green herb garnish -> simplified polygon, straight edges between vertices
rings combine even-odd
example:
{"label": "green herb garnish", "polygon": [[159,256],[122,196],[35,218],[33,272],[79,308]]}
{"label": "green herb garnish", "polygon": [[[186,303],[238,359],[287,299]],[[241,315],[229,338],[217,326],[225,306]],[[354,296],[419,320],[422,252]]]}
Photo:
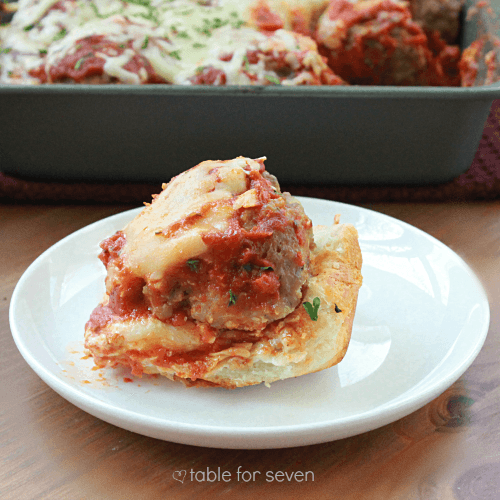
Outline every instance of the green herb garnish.
{"label": "green herb garnish", "polygon": [[202,48],[206,47],[206,44],[204,44],[196,42],[191,46],[194,48]]}
{"label": "green herb garnish", "polygon": [[146,49],[148,46],[149,41],[149,37],[147,34],[142,45],[142,49]]}
{"label": "green herb garnish", "polygon": [[243,58],[245,69],[248,73],[250,70],[249,61],[247,56],[246,54]]}
{"label": "green herb garnish", "polygon": [[230,17],[233,18],[230,22],[232,27],[237,29],[241,27],[241,26],[245,24],[245,21],[238,19],[238,13],[235,11],[234,11],[230,13]]}
{"label": "green herb garnish", "polygon": [[99,18],[99,19],[103,19],[112,16],[112,15],[121,14],[123,9],[119,9],[115,11],[105,15],[101,14],[98,9],[96,5],[92,2],[90,2],[90,7],[93,9],[95,16]]}
{"label": "green herb garnish", "polygon": [[263,271],[273,271],[273,268],[270,266],[266,266],[262,267],[261,265],[260,269]]}
{"label": "green herb garnish", "polygon": [[236,304],[237,296],[231,291],[233,290],[229,290],[229,295],[230,297],[229,302],[229,306],[235,305]]}
{"label": "green herb garnish", "polygon": [[47,50],[45,49],[40,49],[39,52],[40,55],[45,55],[47,54]]}
{"label": "green herb garnish", "polygon": [[75,70],[79,70],[84,61],[85,61],[86,57],[81,57],[76,63],[74,67]]}
{"label": "green herb garnish", "polygon": [[215,18],[213,21],[212,28],[215,29],[226,25],[230,22],[229,21],[220,19],[221,18]]}
{"label": "green herb garnish", "polygon": [[84,62],[85,62],[85,60],[94,55],[93,53],[89,53],[79,59],[76,63],[74,67],[75,70],[79,70]]}
{"label": "green herb garnish", "polygon": [[61,39],[65,37],[67,33],[66,29],[64,28],[63,28],[53,37],[53,41],[56,41]]}
{"label": "green herb garnish", "polygon": [[32,25],[29,25],[25,27],[24,26],[24,31],[27,31],[25,32],[32,30],[34,28],[34,24],[30,24]]}
{"label": "green herb garnish", "polygon": [[179,55],[179,50],[177,50],[175,51],[169,52],[169,55],[174,58],[178,60],[181,60],[180,53]]}
{"label": "green herb garnish", "polygon": [[190,267],[191,271],[198,272],[200,263],[200,261],[196,259],[192,259],[187,261],[187,265]]}
{"label": "green herb garnish", "polygon": [[150,0],[124,0],[125,2],[137,5],[148,7],[150,6]]}
{"label": "green herb garnish", "polygon": [[265,75],[265,79],[272,83],[280,85],[279,84],[281,83],[279,79],[275,76],[269,75]]}
{"label": "green herb garnish", "polygon": [[147,14],[143,13],[137,14],[141,17],[147,20],[154,21],[152,22],[159,23],[158,16],[158,10],[155,6],[151,5],[151,0],[123,0],[127,3],[138,5],[147,8]]}
{"label": "green herb garnish", "polygon": [[315,297],[312,304],[309,302],[304,302],[303,305],[306,311],[309,315],[312,321],[317,321],[318,317],[318,310],[320,305],[320,301],[319,297]]}
{"label": "green herb garnish", "polygon": [[241,20],[238,20],[231,24],[231,25],[233,28],[238,29],[245,24],[245,21]]}
{"label": "green herb garnish", "polygon": [[205,26],[202,28],[195,28],[195,29],[198,33],[206,35],[207,37],[211,37],[212,35],[211,31],[210,31],[209,27]]}

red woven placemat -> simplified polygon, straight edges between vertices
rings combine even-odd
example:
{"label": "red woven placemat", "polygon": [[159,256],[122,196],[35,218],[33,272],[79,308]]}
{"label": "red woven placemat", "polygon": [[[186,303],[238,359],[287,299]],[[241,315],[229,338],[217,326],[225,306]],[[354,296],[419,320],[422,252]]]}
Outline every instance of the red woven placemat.
{"label": "red woven placemat", "polygon": [[[494,101],[475,157],[469,170],[450,182],[435,185],[345,186],[298,186],[283,184],[282,189],[296,195],[309,196],[351,203],[359,203],[393,201],[393,202],[490,200],[500,198],[500,99]],[[0,201],[7,202],[58,203],[79,203],[140,204],[151,199],[151,194],[161,191],[161,184],[125,183],[116,183],[110,184],[83,182],[75,183],[30,181],[17,178],[0,172]]]}

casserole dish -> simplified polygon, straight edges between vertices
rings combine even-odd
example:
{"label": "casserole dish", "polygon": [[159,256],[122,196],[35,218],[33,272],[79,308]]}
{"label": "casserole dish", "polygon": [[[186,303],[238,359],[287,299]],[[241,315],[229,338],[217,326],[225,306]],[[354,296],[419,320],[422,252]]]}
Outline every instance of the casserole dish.
{"label": "casserole dish", "polygon": [[[255,158],[266,156],[268,170],[286,183],[371,184],[413,184],[445,182],[465,172],[472,162],[493,100],[500,97],[499,82],[491,85],[461,88],[457,87],[342,86],[302,87],[269,86],[261,87],[225,87],[162,85],[61,85],[33,86],[11,85],[0,86],[0,100],[4,118],[0,124],[0,171],[26,179],[40,179],[148,182],[163,182],[206,159],[222,160],[242,155]],[[477,22],[464,20],[460,37],[462,50],[478,37]],[[496,0],[495,10],[499,11],[500,2]]]}

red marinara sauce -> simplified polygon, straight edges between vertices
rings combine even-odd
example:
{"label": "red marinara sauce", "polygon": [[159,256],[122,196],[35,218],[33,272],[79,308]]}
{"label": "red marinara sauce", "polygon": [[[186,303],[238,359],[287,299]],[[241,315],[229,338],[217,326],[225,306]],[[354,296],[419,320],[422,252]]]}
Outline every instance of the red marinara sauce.
{"label": "red marinara sauce", "polygon": [[[331,2],[325,15],[331,20],[343,22],[343,28],[346,32],[356,25],[363,25],[365,29],[349,37],[349,44],[341,47],[337,50],[332,50],[320,45],[320,52],[328,58],[328,63],[335,73],[351,83],[366,85],[374,84],[383,85],[420,85],[455,86],[460,84],[458,72],[459,48],[454,46],[448,46],[440,37],[438,33],[427,33],[417,24],[413,22],[409,8],[403,3],[398,3],[391,0],[383,0],[379,2],[364,1],[354,4],[346,0],[336,0]],[[414,56],[415,74],[407,81],[402,79],[395,81],[391,75],[390,65],[396,50],[402,50],[409,53],[420,54],[420,58]],[[394,36],[399,29],[405,30],[404,43]],[[425,58],[425,64],[421,62],[421,57]]]}
{"label": "red marinara sauce", "polygon": [[121,252],[126,242],[125,234],[121,231],[117,231],[114,235],[104,240],[100,245],[102,250],[98,257],[107,269],[112,264],[118,269],[118,278],[116,283],[109,294],[109,300],[107,305],[100,305],[96,307],[92,313],[86,327],[93,329],[99,329],[112,320],[113,316],[128,317],[135,317],[147,314],[147,307],[144,299],[143,290],[145,283],[143,279],[134,275],[123,266],[123,262],[121,256]]}
{"label": "red marinara sauce", "polygon": [[106,239],[101,242],[100,246],[102,250],[98,257],[102,261],[106,268],[109,266],[110,261],[116,261],[120,258],[120,253],[124,246],[125,246],[126,240],[125,234],[121,231],[117,231],[114,235]]}
{"label": "red marinara sauce", "polygon": [[284,27],[284,23],[281,17],[276,13],[271,10],[269,6],[265,2],[261,0],[251,11],[251,16],[256,25],[259,30],[271,32],[275,31]]}
{"label": "red marinara sauce", "polygon": [[[215,68],[212,66],[207,66],[202,69],[194,76],[189,79],[190,82],[195,85],[225,85],[227,80],[226,74],[222,70]],[[232,59],[232,53],[231,56]]]}
{"label": "red marinara sauce", "polygon": [[[56,65],[52,66],[48,69],[48,78],[53,82],[64,80],[68,78],[77,82],[82,82],[89,78],[104,75],[104,68],[106,61],[100,54],[104,54],[110,57],[117,57],[123,54],[126,49],[133,49],[132,45],[133,41],[129,40],[127,43],[121,44],[109,40],[102,35],[93,35],[76,41],[76,50],[62,58]],[[124,70],[140,75],[141,70],[145,71],[146,77],[142,76],[141,83],[168,83],[155,72],[148,60],[139,53],[135,53],[123,67]]]}

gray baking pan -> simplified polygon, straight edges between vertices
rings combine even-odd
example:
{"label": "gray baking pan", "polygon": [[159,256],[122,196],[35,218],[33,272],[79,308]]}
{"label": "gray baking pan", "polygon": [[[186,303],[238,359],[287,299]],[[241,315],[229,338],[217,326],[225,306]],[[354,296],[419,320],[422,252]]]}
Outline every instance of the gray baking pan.
{"label": "gray baking pan", "polygon": [[[434,87],[250,87],[185,87],[169,85],[136,86],[104,85],[0,86],[0,171],[29,179],[163,182],[204,160],[232,158],[239,155],[251,157],[267,156],[267,169],[285,183],[365,184],[436,183],[447,181],[466,171],[473,160],[493,100],[500,97],[500,84],[468,88]],[[475,24],[465,23],[461,43],[466,46],[476,37]]]}

